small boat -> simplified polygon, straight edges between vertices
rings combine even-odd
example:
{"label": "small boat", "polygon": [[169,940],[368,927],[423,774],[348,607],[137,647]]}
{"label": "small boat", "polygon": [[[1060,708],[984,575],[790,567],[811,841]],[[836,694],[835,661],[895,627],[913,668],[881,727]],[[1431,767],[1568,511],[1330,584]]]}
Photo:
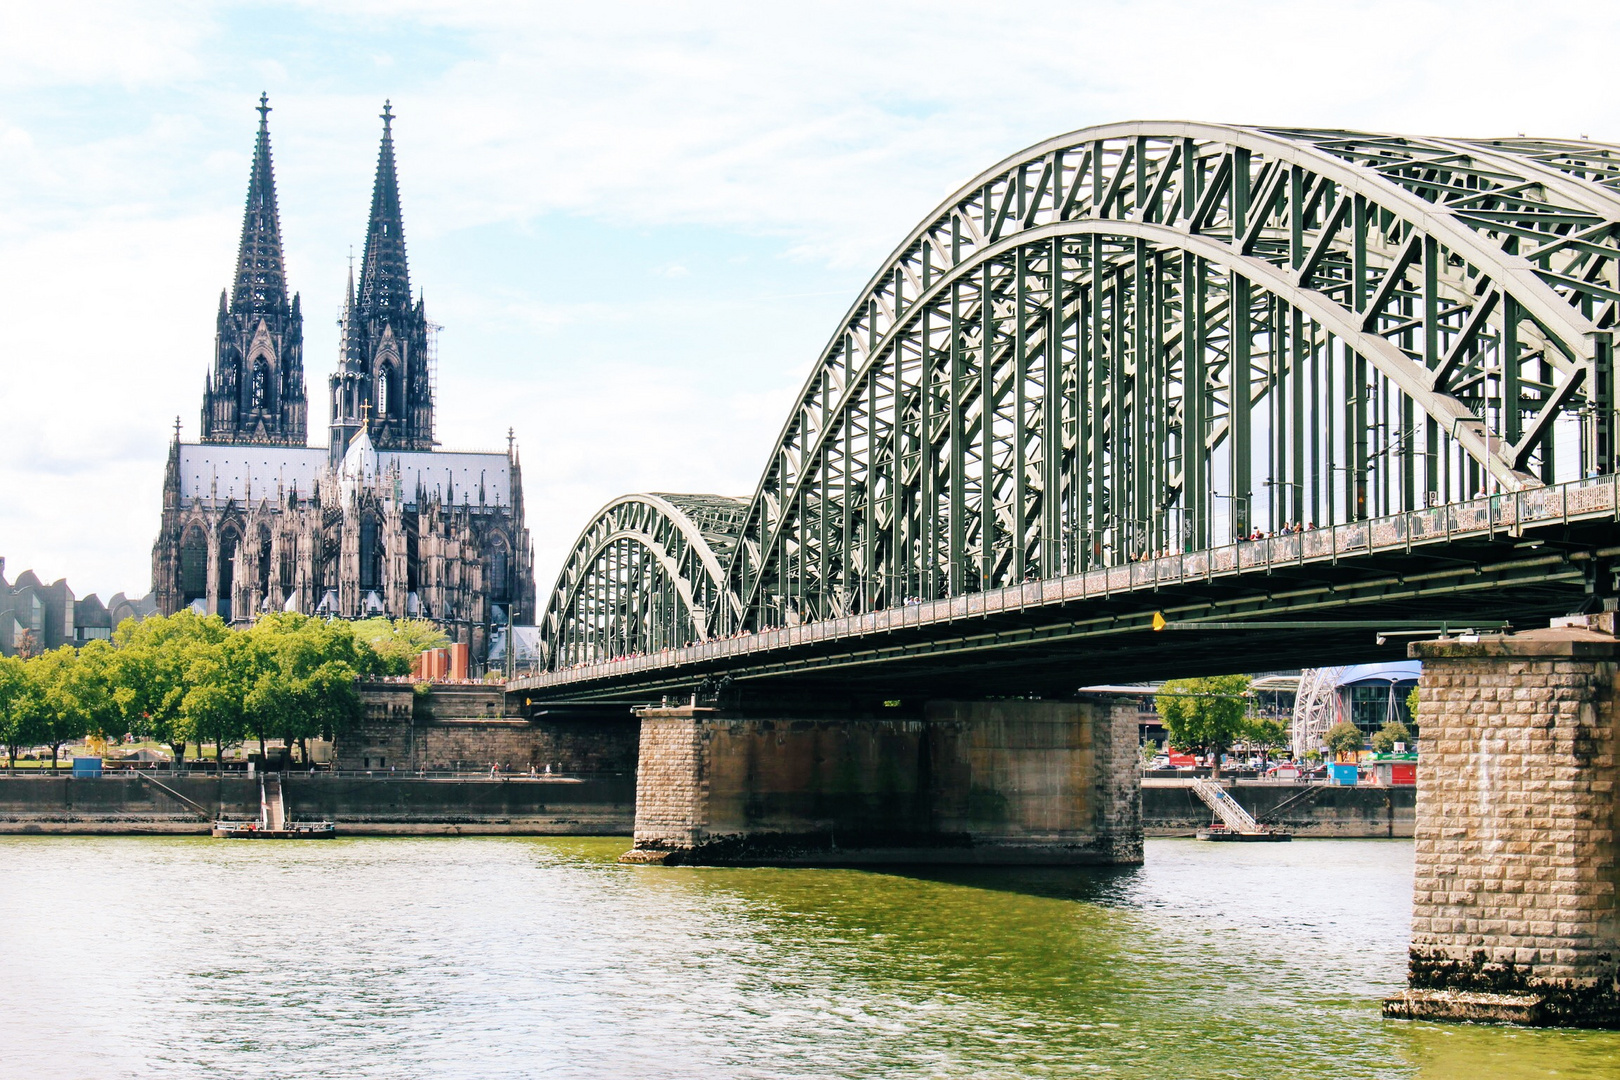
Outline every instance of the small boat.
{"label": "small boat", "polygon": [[1212,780],[1196,778],[1192,785],[1193,792],[1209,806],[1219,820],[1196,832],[1196,839],[1212,841],[1258,842],[1286,842],[1293,838],[1288,830],[1260,824],[1238,804],[1224,788]]}
{"label": "small boat", "polygon": [[280,775],[272,773],[261,776],[261,816],[257,821],[237,821],[215,820],[211,836],[218,838],[251,839],[326,839],[336,836],[334,823],[329,821],[309,822],[287,821]]}
{"label": "small boat", "polygon": [[1213,823],[1206,828],[1198,830],[1195,835],[1198,840],[1236,842],[1291,842],[1292,836],[1288,830],[1260,825],[1255,831],[1241,831],[1228,828],[1222,823]]}
{"label": "small boat", "polygon": [[220,820],[213,823],[212,836],[218,838],[253,839],[318,839],[333,838],[336,834],[333,822],[286,822],[281,829],[269,829],[259,821],[239,822]]}

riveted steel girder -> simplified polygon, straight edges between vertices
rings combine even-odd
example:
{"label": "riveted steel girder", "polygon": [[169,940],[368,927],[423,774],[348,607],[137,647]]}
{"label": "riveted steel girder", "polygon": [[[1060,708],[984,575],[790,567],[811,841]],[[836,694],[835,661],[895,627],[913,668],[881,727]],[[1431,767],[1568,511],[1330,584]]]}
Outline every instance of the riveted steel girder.
{"label": "riveted steel girder", "polygon": [[673,506],[635,496],[610,505],[577,543],[546,617],[554,667],[669,643],[847,616],[1210,546],[1256,532],[1349,522],[1614,470],[1616,429],[1611,332],[1620,313],[1620,150],[1601,144],[1527,139],[1455,140],[1354,132],[1139,121],[1093,128],[1050,139],[998,163],[956,191],[901,242],[847,311],[787,419],[751,501],[726,501],[724,528],[700,551]]}
{"label": "riveted steel girder", "polygon": [[752,503],[727,575],[747,628],[787,624],[983,588],[1159,550],[1263,529],[1389,512],[1614,467],[1609,331],[1620,294],[1620,209],[1614,190],[1522,147],[1328,131],[1267,130],[1180,123],[1130,123],[1071,133],[1010,157],[961,188],[900,244],[846,315],[783,430]]}
{"label": "riveted steel girder", "polygon": [[742,500],[710,495],[639,494],[618,498],[599,511],[574,544],[541,623],[542,650],[548,667],[556,668],[617,655],[647,653],[707,639],[718,609],[728,604],[723,589],[723,559],[728,558],[745,504]]}

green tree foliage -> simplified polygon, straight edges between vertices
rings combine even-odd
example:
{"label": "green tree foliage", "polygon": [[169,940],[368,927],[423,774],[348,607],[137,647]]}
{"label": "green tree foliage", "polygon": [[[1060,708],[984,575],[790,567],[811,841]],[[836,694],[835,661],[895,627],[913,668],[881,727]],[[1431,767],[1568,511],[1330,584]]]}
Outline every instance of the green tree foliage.
{"label": "green tree foliage", "polygon": [[218,641],[191,641],[183,646],[187,688],[180,704],[183,729],[189,741],[214,743],[216,764],[221,760],[225,749],[239,745],[247,732],[246,697],[255,675],[253,649],[245,634],[233,633]]}
{"label": "green tree foliage", "polygon": [[262,754],[266,737],[280,738],[287,746],[297,742],[306,746],[310,737],[336,738],[350,730],[359,717],[360,705],[356,682],[359,676],[379,671],[378,655],[357,633],[352,623],[313,619],[297,614],[276,614],[263,617],[246,635],[252,645],[242,664],[249,680],[244,703],[248,729],[258,738]]}
{"label": "green tree foliage", "polygon": [[115,632],[117,678],[114,692],[129,730],[140,737],[158,740],[170,747],[177,765],[183,762],[190,732],[182,706],[191,687],[190,664],[196,645],[221,642],[232,632],[218,616],[201,616],[188,609],[167,617],[153,617],[142,620],[126,619]]}
{"label": "green tree foliage", "polygon": [[1352,754],[1360,750],[1363,744],[1363,737],[1359,728],[1347,721],[1341,721],[1330,728],[1325,737],[1326,745],[1336,756]]}
{"label": "green tree foliage", "polygon": [[377,617],[351,623],[355,638],[366,646],[374,656],[375,670],[365,673],[398,676],[410,674],[417,657],[427,649],[447,647],[451,640],[434,623],[419,619],[393,619]]}
{"label": "green tree foliage", "polygon": [[1286,745],[1289,741],[1289,727],[1280,720],[1272,718],[1258,718],[1247,723],[1244,736],[1251,745],[1267,751]]}
{"label": "green tree foliage", "polygon": [[37,745],[44,741],[44,705],[37,682],[25,660],[20,657],[0,657],[0,742],[4,742],[10,768],[15,769],[18,754],[23,747]]}
{"label": "green tree foliage", "polygon": [[1394,752],[1396,743],[1405,744],[1409,749],[1414,741],[1410,729],[1403,723],[1397,720],[1392,720],[1383,725],[1381,729],[1373,735],[1371,742],[1373,750],[1381,754],[1388,754]]}
{"label": "green tree foliage", "polygon": [[27,663],[37,686],[39,704],[38,721],[39,744],[51,747],[52,771],[56,770],[61,746],[84,736],[89,732],[90,719],[81,708],[81,698],[92,710],[97,706],[92,678],[83,671],[76,650],[70,645],[64,645],[31,658]]}
{"label": "green tree foliage", "polygon": [[1227,675],[1205,678],[1171,680],[1163,685],[1156,697],[1156,708],[1166,728],[1170,744],[1181,749],[1195,749],[1214,755],[1218,774],[1220,755],[1245,733],[1250,680],[1247,675]]}
{"label": "green tree foliage", "polygon": [[1140,749],[1140,756],[1144,762],[1150,762],[1160,753],[1160,747],[1157,740],[1149,739],[1144,742]]}
{"label": "green tree foliage", "polygon": [[[233,630],[216,616],[200,616],[188,610],[172,616],[124,621],[110,640],[93,641],[77,650],[68,645],[33,658],[0,658],[0,735],[13,765],[21,747],[50,745],[54,767],[61,745],[89,734],[116,740],[128,732],[167,743],[181,764],[189,743],[213,743],[216,760],[247,737],[283,739],[288,745],[316,736],[336,738],[351,730],[361,712],[357,679],[387,669],[378,652],[356,634],[353,624],[288,614],[267,615],[246,631]],[[397,638],[421,637],[417,627],[407,627]]]}

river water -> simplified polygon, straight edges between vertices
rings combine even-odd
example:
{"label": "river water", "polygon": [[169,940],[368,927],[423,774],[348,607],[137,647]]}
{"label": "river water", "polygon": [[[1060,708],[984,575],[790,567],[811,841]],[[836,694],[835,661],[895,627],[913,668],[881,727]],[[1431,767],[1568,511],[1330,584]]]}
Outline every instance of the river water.
{"label": "river water", "polygon": [[1397,1023],[1379,1018],[1379,998],[1402,985],[1412,848],[1403,841],[1316,841],[1244,846],[1155,839],[1142,869],[906,872],[629,867],[614,863],[626,839],[361,839],[292,843],[143,838],[0,838],[0,1076],[43,1080],[89,1077],[1169,1077],[1613,1077],[1620,1073],[1620,1035]]}

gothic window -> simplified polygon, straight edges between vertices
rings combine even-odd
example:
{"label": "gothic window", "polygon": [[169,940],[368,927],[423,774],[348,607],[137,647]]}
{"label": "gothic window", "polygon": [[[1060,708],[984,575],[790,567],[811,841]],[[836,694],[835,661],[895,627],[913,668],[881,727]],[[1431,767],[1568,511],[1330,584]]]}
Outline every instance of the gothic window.
{"label": "gothic window", "polygon": [[510,573],[510,555],[503,537],[496,536],[491,547],[489,559],[489,588],[490,598],[494,603],[509,603],[511,590]]}
{"label": "gothic window", "polygon": [[269,529],[261,524],[259,531],[258,594],[261,598],[269,594],[272,568],[272,542]]}
{"label": "gothic window", "polygon": [[269,408],[270,388],[270,377],[269,366],[261,356],[254,364],[251,392],[251,405],[253,409],[263,410]]}
{"label": "gothic window", "polygon": [[233,528],[222,531],[220,537],[218,571],[217,610],[221,617],[229,622],[233,616],[231,605],[231,597],[240,542],[240,537]]}
{"label": "gothic window", "polygon": [[406,538],[407,552],[407,591],[417,591],[421,589],[421,574],[418,535],[414,532],[407,532]]}
{"label": "gothic window", "polygon": [[279,572],[280,584],[283,594],[290,592],[294,584],[294,560],[292,548],[292,544],[284,538],[283,548],[281,554]]}
{"label": "gothic window", "polygon": [[397,407],[394,385],[394,366],[390,363],[384,363],[380,370],[377,387],[377,411],[379,416],[386,417],[390,416]]}
{"label": "gothic window", "polygon": [[180,581],[181,605],[185,606],[197,599],[205,597],[207,592],[207,543],[205,534],[200,527],[193,525],[184,534],[180,549]]}
{"label": "gothic window", "polygon": [[380,541],[378,523],[376,519],[368,516],[362,520],[360,531],[360,589],[379,589],[381,584],[382,545]]}

